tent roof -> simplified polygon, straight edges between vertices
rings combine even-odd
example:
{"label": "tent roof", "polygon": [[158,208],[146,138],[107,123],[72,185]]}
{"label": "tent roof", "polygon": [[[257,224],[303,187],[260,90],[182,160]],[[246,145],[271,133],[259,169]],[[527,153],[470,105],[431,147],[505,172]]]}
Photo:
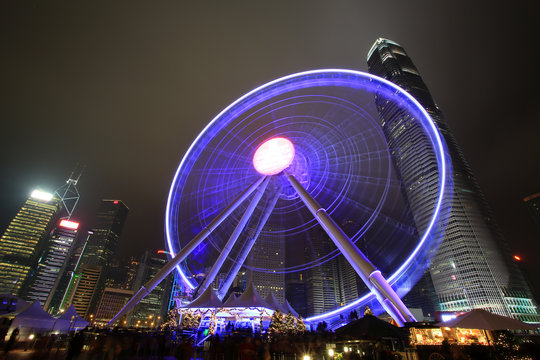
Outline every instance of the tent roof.
{"label": "tent roof", "polygon": [[372,315],[365,315],[364,317],[353,321],[346,325],[335,330],[336,334],[357,338],[378,338],[382,337],[399,338],[403,338],[408,336],[408,332]]}
{"label": "tent roof", "polygon": [[62,332],[67,332],[71,330],[81,329],[89,325],[89,322],[80,317],[77,313],[73,305],[71,305],[61,316],[56,319],[54,326],[54,330],[58,330]]}
{"label": "tent roof", "polygon": [[223,307],[223,304],[212,287],[208,287],[200,296],[190,303],[183,307],[185,308],[216,308]]}
{"label": "tent roof", "polygon": [[289,313],[290,312],[294,317],[298,317],[298,313],[292,307],[288,301],[289,300],[286,300],[284,305],[283,305],[286,309],[285,313]]}
{"label": "tent roof", "polygon": [[265,300],[263,300],[257,291],[252,283],[250,283],[242,295],[234,300],[232,305],[228,305],[228,307],[263,307],[268,309],[272,309],[272,306],[268,304]]}
{"label": "tent roof", "polygon": [[234,307],[234,304],[236,299],[236,295],[233,293],[231,293],[228,299],[225,301],[224,306],[227,307]]}
{"label": "tent roof", "polygon": [[37,300],[28,307],[19,313],[18,316],[23,316],[27,318],[44,319],[53,319],[52,316],[43,310],[38,300]]}
{"label": "tent roof", "polygon": [[48,320],[53,320],[52,316],[43,310],[38,300],[33,303],[27,305],[13,312],[1,315],[0,317],[9,317],[7,318],[20,317],[43,320],[43,319]]}
{"label": "tent roof", "polygon": [[68,309],[68,310],[63,313],[61,313],[63,314],[56,319],[60,320],[64,320],[71,321],[73,316],[75,316],[75,318],[80,318],[73,305],[71,305]]}
{"label": "tent roof", "polygon": [[270,304],[270,309],[273,310],[279,309],[282,313],[287,313],[288,311],[284,305],[279,303],[272,291],[271,291],[265,299],[266,303],[268,303],[269,306]]}
{"label": "tent roof", "polygon": [[491,313],[482,309],[474,309],[471,311],[461,315],[456,318],[446,322],[437,323],[438,326],[450,327],[469,328],[473,329],[494,330],[521,329],[528,329],[533,330],[537,328],[536,326],[525,323],[515,319]]}

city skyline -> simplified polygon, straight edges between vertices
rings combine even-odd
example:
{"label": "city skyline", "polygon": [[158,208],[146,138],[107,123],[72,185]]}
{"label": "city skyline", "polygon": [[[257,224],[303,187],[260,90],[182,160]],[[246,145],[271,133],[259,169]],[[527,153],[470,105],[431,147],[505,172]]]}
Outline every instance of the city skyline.
{"label": "city skyline", "polygon": [[[154,21],[155,28],[137,27],[148,15],[137,6],[119,29],[114,26],[122,20],[112,12],[107,15],[87,14],[76,8],[63,9],[73,20],[54,25],[55,20],[62,19],[52,4],[29,12],[3,5],[8,44],[3,62],[1,118],[13,135],[2,146],[3,152],[11,155],[1,167],[9,175],[2,178],[0,190],[6,205],[1,208],[0,230],[4,230],[31,191],[40,185],[51,191],[59,187],[78,161],[89,165],[80,179],[81,202],[76,216],[86,228],[101,198],[123,199],[132,209],[120,246],[121,251],[141,254],[144,248],[163,248],[164,207],[173,173],[188,146],[210,119],[233,100],[251,89],[276,77],[300,70],[337,67],[365,70],[365,52],[379,35],[393,39],[405,47],[422,71],[424,79],[448,118],[461,119],[450,124],[514,252],[522,257],[522,263],[538,288],[539,265],[533,264],[529,254],[539,253],[539,245],[533,243],[540,235],[528,215],[521,199],[538,191],[538,153],[534,146],[534,135],[540,130],[534,100],[538,98],[536,84],[540,74],[533,65],[527,66],[536,56],[514,59],[511,52],[533,40],[532,22],[518,20],[518,16],[532,16],[525,10],[511,9],[507,14],[495,4],[491,11],[492,19],[481,17],[477,29],[473,24],[474,16],[465,14],[459,35],[446,33],[435,21],[443,21],[444,9],[429,8],[435,13],[434,19],[421,19],[434,29],[433,35],[400,21],[395,26],[375,23],[364,17],[355,20],[353,14],[361,15],[363,8],[318,8],[311,11],[314,18],[326,21],[318,31],[319,23],[306,21],[307,35],[296,30],[295,15],[302,9],[293,9],[288,15],[284,9],[269,8],[266,17],[254,8],[233,16],[233,9],[226,9],[228,27],[222,35],[211,29],[223,25],[217,6],[205,19],[203,9],[185,9],[198,16],[202,33],[187,30],[178,18],[166,16],[165,9],[156,9],[149,14],[165,17],[161,25]],[[283,29],[269,34],[271,14],[283,18]],[[245,34],[242,26],[260,30],[261,42]],[[370,9],[389,22],[398,15],[384,15],[385,7]],[[533,69],[526,78],[509,73],[516,68]],[[340,17],[366,24],[341,24]],[[506,18],[515,26],[496,28]],[[83,28],[98,19],[101,27]],[[396,11],[415,18],[413,10]],[[284,56],[272,56],[275,45]],[[19,149],[23,138],[28,138],[27,147]],[[462,8],[446,9],[452,14],[458,14]],[[184,47],[177,44],[178,39],[191,45]],[[229,45],[237,56],[226,54]],[[484,52],[493,57],[488,65]],[[432,46],[433,38],[440,37],[441,41]],[[35,30],[46,30],[40,35],[32,35]],[[428,52],[430,46],[436,47],[437,53]],[[492,32],[498,35],[498,41],[489,36]],[[255,25],[257,19],[262,22],[261,29]],[[50,32],[52,47],[47,46]],[[283,36],[292,35],[290,43]],[[199,38],[206,47],[193,40]]]}

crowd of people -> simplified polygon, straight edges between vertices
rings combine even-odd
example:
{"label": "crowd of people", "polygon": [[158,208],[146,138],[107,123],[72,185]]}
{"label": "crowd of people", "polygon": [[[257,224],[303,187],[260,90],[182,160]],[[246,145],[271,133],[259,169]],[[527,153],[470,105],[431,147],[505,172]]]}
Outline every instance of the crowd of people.
{"label": "crowd of people", "polygon": [[[31,340],[16,341],[16,334],[4,343],[4,358],[8,357],[10,351],[17,349],[31,352],[30,358],[41,359],[82,359],[86,360],[117,359],[161,359],[250,360],[263,360],[314,359],[328,359],[326,344],[335,340],[335,335],[330,332],[310,332],[294,335],[264,336],[247,332],[234,332],[219,336],[210,336],[198,340],[196,334],[179,331],[148,331],[96,329],[84,329],[69,336],[46,335],[38,336]],[[361,358],[358,354],[350,353],[347,358],[354,359]]]}

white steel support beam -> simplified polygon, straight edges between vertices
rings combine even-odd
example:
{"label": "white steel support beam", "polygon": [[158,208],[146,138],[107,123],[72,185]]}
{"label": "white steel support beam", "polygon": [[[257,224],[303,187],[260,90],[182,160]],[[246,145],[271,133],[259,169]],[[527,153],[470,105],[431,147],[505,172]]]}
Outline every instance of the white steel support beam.
{"label": "white steel support beam", "polygon": [[198,234],[183,248],[149,281],[142,287],[110,321],[106,326],[111,326],[123,316],[129,312],[137,303],[145,297],[181,262],[216,228],[251,194],[254,192],[267,177],[263,176],[257,180],[245,190],[230,204],[219,214]]}
{"label": "white steel support beam", "polygon": [[347,236],[313,197],[308,193],[294,176],[286,172],[285,173],[290,183],[306,206],[326,232],[357,273],[384,308],[401,327],[406,322],[412,322],[416,321],[414,317],[385,279],[380,272]]}
{"label": "white steel support beam", "polygon": [[269,176],[258,188],[249,204],[242,217],[233,231],[229,239],[221,251],[217,259],[214,263],[211,269],[206,276],[203,282],[194,294],[194,298],[198,295],[203,293],[212,283],[229,254],[241,233],[250,219],[265,191],[270,179]]}

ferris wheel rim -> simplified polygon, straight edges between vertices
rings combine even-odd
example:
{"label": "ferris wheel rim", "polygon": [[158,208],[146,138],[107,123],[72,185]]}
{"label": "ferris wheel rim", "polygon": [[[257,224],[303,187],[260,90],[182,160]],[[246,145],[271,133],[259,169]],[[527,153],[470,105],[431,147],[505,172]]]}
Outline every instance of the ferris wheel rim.
{"label": "ferris wheel rim", "polygon": [[[435,138],[434,148],[436,152],[439,168],[440,178],[439,191],[435,208],[428,226],[415,248],[403,263],[387,280],[392,284],[410,264],[412,260],[423,246],[435,223],[439,215],[447,183],[447,173],[449,166],[444,142],[433,120],[424,108],[420,105],[418,101],[404,90],[389,81],[374,75],[355,70],[341,69],[320,69],[300,72],[288,75],[274,80],[260,86],[243,95],[225,108],[219,113],[205,126],[192,143],[184,155],[175,173],[167,201],[165,225],[167,245],[172,257],[174,255],[173,240],[170,227],[170,218],[172,202],[175,191],[175,185],[185,164],[189,159],[194,149],[202,138],[207,135],[207,132],[220,120],[222,116],[241,103],[255,94],[285,81],[309,75],[326,74],[337,74],[350,75],[377,81],[400,92],[411,102],[415,105],[415,110],[420,111],[426,120],[428,120],[430,135]],[[341,312],[346,308],[350,308],[372,296],[369,293],[364,296],[349,304],[344,307],[334,310]],[[177,270],[186,284],[194,290],[195,287],[185,275],[180,266],[177,266]],[[333,313],[329,312],[309,318],[313,320],[330,315]]]}

